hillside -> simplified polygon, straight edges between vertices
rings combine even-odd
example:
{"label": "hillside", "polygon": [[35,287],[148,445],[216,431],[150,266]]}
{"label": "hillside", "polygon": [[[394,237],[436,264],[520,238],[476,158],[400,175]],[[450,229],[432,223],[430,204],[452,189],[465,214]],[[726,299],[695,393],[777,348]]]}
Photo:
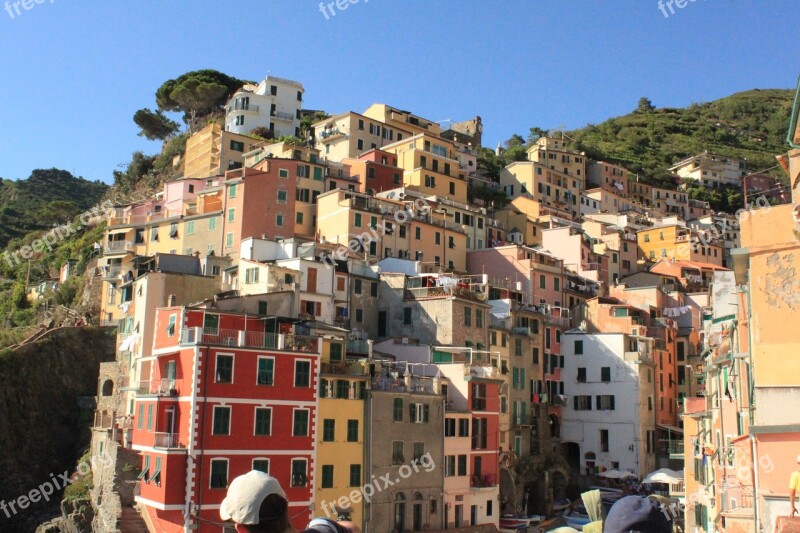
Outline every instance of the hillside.
{"label": "hillside", "polygon": [[774,89],[764,90],[754,89],[706,103],[694,104],[686,108],[649,108],[645,105],[630,114],[609,119],[602,123],[567,132],[573,148],[584,150],[591,158],[619,163],[646,179],[662,180],[667,177],[667,169],[677,161],[705,150],[741,159],[747,158],[751,172],[776,166],[775,155],[785,151],[784,143],[794,91]]}
{"label": "hillside", "polygon": [[55,223],[61,224],[98,203],[108,190],[108,186],[100,181],[91,182],[74,176],[67,171],[55,169],[37,169],[32,172],[30,177],[24,180],[14,181],[0,178],[0,249],[4,248],[10,240],[23,237],[30,232],[50,228]]}

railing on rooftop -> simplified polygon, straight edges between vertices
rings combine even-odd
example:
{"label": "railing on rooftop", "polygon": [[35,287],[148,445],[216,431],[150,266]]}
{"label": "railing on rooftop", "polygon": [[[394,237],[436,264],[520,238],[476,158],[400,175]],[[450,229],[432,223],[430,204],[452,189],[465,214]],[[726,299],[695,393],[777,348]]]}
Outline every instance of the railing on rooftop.
{"label": "railing on rooftop", "polygon": [[220,329],[212,331],[205,331],[199,327],[181,330],[181,344],[206,344],[248,348],[261,348],[268,349],[318,353],[320,345],[318,337],[290,334],[279,334],[254,331],[247,331],[227,329]]}

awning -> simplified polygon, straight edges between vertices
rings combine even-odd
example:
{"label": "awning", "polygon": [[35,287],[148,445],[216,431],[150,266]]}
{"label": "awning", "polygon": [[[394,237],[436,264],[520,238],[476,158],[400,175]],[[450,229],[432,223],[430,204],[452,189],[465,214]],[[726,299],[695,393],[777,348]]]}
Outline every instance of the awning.
{"label": "awning", "polygon": [[157,484],[158,483],[160,482],[159,476],[161,471],[161,462],[159,457],[156,462],[156,467],[152,475],[148,477],[148,481],[151,480],[155,480]]}
{"label": "awning", "polygon": [[672,432],[684,434],[684,430],[681,428],[675,426],[658,424],[657,423],[656,427]]}
{"label": "awning", "polygon": [[128,233],[134,229],[132,228],[128,228],[126,229],[109,230],[107,234],[109,236]]}

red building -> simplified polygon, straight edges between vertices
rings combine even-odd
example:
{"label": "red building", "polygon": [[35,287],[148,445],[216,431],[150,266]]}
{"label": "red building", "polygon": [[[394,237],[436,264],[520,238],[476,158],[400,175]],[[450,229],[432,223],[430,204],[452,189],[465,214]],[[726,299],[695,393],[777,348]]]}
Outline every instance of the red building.
{"label": "red building", "polygon": [[135,497],[159,532],[183,532],[185,527],[196,526],[198,532],[221,532],[219,508],[232,479],[252,469],[264,470],[277,478],[286,492],[294,525],[299,528],[309,520],[315,456],[318,375],[321,341],[317,338],[292,335],[290,324],[267,324],[263,319],[232,313],[214,313],[201,309],[175,307],[157,309],[154,314],[155,334],[152,356],[142,361],[139,385],[134,407],[133,449],[143,456]]}
{"label": "red building", "polygon": [[377,149],[372,149],[362,154],[357,158],[348,158],[343,160],[342,164],[349,168],[350,177],[359,179],[355,189],[360,192],[373,194],[398,188],[403,186],[403,169],[397,167],[397,155]]}

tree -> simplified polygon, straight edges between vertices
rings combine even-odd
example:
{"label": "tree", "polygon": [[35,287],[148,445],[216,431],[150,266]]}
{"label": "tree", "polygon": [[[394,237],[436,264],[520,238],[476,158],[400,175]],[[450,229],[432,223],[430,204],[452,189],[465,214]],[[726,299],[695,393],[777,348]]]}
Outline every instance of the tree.
{"label": "tree", "polygon": [[654,111],[656,108],[648,98],[642,96],[638,102],[636,111],[642,113],[648,113]]}
{"label": "tree", "polygon": [[260,126],[253,129],[250,133],[250,135],[255,137],[259,137],[266,140],[270,140],[274,137],[274,133],[268,128]]}
{"label": "tree", "polygon": [[322,111],[316,111],[313,115],[309,114],[302,116],[300,123],[300,127],[301,137],[307,137],[310,132],[311,125],[322,120],[324,120],[332,116]]}
{"label": "tree", "polygon": [[507,149],[519,146],[523,146],[525,143],[525,139],[521,135],[517,134],[513,134],[508,140],[506,140],[504,144]]}
{"label": "tree", "polygon": [[138,135],[146,137],[149,140],[165,140],[178,132],[180,128],[179,124],[165,116],[161,110],[154,111],[144,108],[137,111],[133,117],[134,122],[142,129]]}
{"label": "tree", "polygon": [[531,127],[529,133],[528,139],[528,143],[532,144],[536,142],[540,138],[548,136],[549,131],[538,127]]}
{"label": "tree", "polygon": [[192,132],[200,119],[222,111],[228,99],[247,82],[234,78],[215,70],[208,69],[189,72],[184,74],[177,78],[164,82],[156,92],[156,101],[160,111],[182,112],[184,121]]}

